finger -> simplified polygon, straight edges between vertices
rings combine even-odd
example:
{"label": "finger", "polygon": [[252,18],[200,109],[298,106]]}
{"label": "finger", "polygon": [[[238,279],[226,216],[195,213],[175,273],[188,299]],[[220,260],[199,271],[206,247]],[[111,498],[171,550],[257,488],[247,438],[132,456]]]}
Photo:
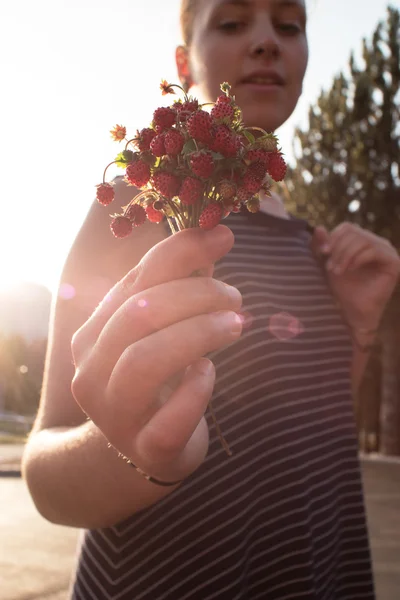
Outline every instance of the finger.
{"label": "finger", "polygon": [[342,237],[336,244],[331,252],[329,260],[327,262],[326,266],[329,271],[333,271],[335,274],[339,274],[345,271],[349,262],[354,255],[370,245],[370,242],[363,237],[356,234],[346,236]]}
{"label": "finger", "polygon": [[93,369],[97,373],[97,377],[105,384],[120,356],[126,348],[141,339],[176,322],[185,320],[196,315],[224,310],[239,311],[242,303],[241,294],[236,288],[208,277],[197,277],[177,280],[159,285],[134,295],[125,302],[108,321],[88,357],[87,370]]}
{"label": "finger", "polygon": [[324,226],[317,226],[314,231],[311,243],[311,248],[315,256],[318,258],[322,255],[326,254],[326,249],[327,249],[330,236],[327,230]]}
{"label": "finger", "polygon": [[352,271],[375,264],[383,259],[382,255],[377,247],[369,245],[361,250],[357,253],[353,255],[347,267],[349,271]]}
{"label": "finger", "polygon": [[232,232],[225,226],[220,225],[210,231],[204,231],[198,228],[185,230],[173,235],[154,246],[143,258],[138,265],[113,287],[86,323],[75,335],[73,341],[73,353],[79,360],[79,354],[94,343],[104,326],[115,311],[130,297],[134,294],[159,284],[172,280],[188,277],[196,270],[207,269],[231,249],[234,241]]}
{"label": "finger", "polygon": [[175,374],[186,369],[189,365],[208,353],[230,344],[240,336],[242,329],[241,319],[233,311],[223,311],[197,316],[174,324],[140,340],[125,350],[113,370],[109,380],[104,401],[105,405],[102,411],[98,411],[98,400],[92,396],[85,399],[86,411],[91,417],[91,410],[102,414],[104,422],[98,424],[107,434],[115,419],[142,426],[157,402],[158,392],[162,385]]}
{"label": "finger", "polygon": [[[177,459],[185,448],[185,453],[176,467],[180,471],[185,473],[193,468],[193,452],[198,453],[198,448],[187,447],[201,421],[213,392],[215,377],[215,369],[210,360],[202,358],[188,367],[180,385],[171,395],[168,401],[163,405],[140,431],[128,451],[138,460],[142,469],[152,468],[154,475],[165,476],[164,467]],[[177,472],[173,474],[169,473],[168,478],[172,479],[179,478],[182,474]],[[199,440],[193,439],[192,444],[198,445]],[[156,466],[160,468],[158,474]]]}

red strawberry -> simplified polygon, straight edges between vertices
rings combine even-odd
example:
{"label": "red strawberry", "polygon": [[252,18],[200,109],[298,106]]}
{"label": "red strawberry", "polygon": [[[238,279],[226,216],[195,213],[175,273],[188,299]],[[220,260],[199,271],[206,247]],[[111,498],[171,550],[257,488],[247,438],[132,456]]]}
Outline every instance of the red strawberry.
{"label": "red strawberry", "polygon": [[118,238],[123,238],[127,236],[132,232],[133,226],[132,222],[126,217],[121,215],[117,215],[119,216],[114,217],[110,225],[111,230],[114,236]]}
{"label": "red strawberry", "polygon": [[153,115],[153,123],[157,128],[159,133],[160,132],[171,127],[175,124],[176,120],[176,112],[169,107],[163,107],[156,109]]}
{"label": "red strawberry", "polygon": [[165,171],[157,171],[153,176],[153,185],[156,190],[167,199],[171,199],[177,195],[179,189],[180,181],[178,177],[172,174]]}
{"label": "red strawberry", "polygon": [[225,180],[220,183],[218,187],[218,192],[223,200],[225,202],[223,203],[230,201],[236,194],[236,185],[231,181],[229,181]]}
{"label": "red strawberry", "polygon": [[208,152],[196,152],[191,155],[190,161],[190,165],[192,170],[194,174],[200,177],[207,178],[211,176],[213,172],[214,168],[214,163],[212,155]]}
{"label": "red strawberry", "polygon": [[194,139],[200,142],[206,143],[206,144],[210,142],[212,138],[211,132],[212,126],[212,120],[210,114],[203,110],[198,110],[193,113],[187,122],[187,129],[190,136]]}
{"label": "red strawberry", "polygon": [[164,141],[166,154],[171,155],[176,155],[180,153],[183,147],[184,143],[184,137],[180,132],[175,129],[171,129],[165,133]]}
{"label": "red strawberry", "polygon": [[259,191],[261,187],[264,178],[266,174],[266,169],[263,163],[259,162],[255,162],[250,165],[246,171],[243,178],[242,185],[246,190],[253,194]]}
{"label": "red strawberry", "polygon": [[209,230],[212,229],[218,225],[222,217],[223,209],[222,205],[216,202],[212,202],[203,210],[199,218],[199,227],[205,230]]}
{"label": "red strawberry", "polygon": [[221,94],[220,97],[219,95],[216,101],[216,104],[225,103],[231,103],[231,98],[225,94]]}
{"label": "red strawberry", "polygon": [[114,190],[111,184],[103,183],[96,186],[97,188],[96,197],[99,203],[106,207],[108,205],[114,200],[115,194]]}
{"label": "red strawberry", "polygon": [[124,216],[125,216],[131,221],[133,226],[139,226],[143,224],[146,220],[146,211],[141,205],[137,204],[131,204],[126,211]]}
{"label": "red strawberry", "polygon": [[151,142],[156,135],[156,133],[153,129],[149,128],[145,128],[137,132],[136,140],[136,144],[138,148],[141,152],[149,150]]}
{"label": "red strawberry", "polygon": [[[234,109],[228,98],[228,102],[224,101],[220,101],[219,98],[211,111],[211,116],[217,120],[227,118],[230,120],[232,120],[234,116]],[[222,97],[227,98],[226,95]]]}
{"label": "red strawberry", "polygon": [[238,190],[236,195],[239,202],[244,202],[248,200],[252,197],[252,192],[250,192],[244,187],[240,187]]}
{"label": "red strawberry", "polygon": [[179,197],[182,203],[186,205],[191,205],[197,202],[201,197],[203,193],[204,189],[203,183],[199,180],[190,176],[185,178],[180,189],[179,193]]}
{"label": "red strawberry", "polygon": [[224,125],[218,125],[215,131],[214,138],[212,144],[212,149],[226,157],[235,157],[238,149],[236,140],[236,136]]}
{"label": "red strawberry", "polygon": [[178,102],[173,105],[178,115],[180,122],[186,122],[193,112],[197,111],[198,107],[198,101],[196,99],[183,102]]}
{"label": "red strawberry", "polygon": [[139,159],[138,159],[128,164],[126,171],[125,177],[128,182],[129,183],[140,188],[147,184],[150,178],[151,173],[149,165]]}
{"label": "red strawberry", "polygon": [[270,153],[264,149],[262,148],[255,148],[247,151],[246,156],[245,158],[251,162],[259,162],[263,163],[267,168]]}
{"label": "red strawberry", "polygon": [[156,135],[151,142],[150,147],[151,151],[154,156],[160,157],[165,155],[166,153],[165,142],[165,137],[164,132],[160,134]]}
{"label": "red strawberry", "polygon": [[284,178],[286,173],[287,167],[282,155],[280,152],[274,152],[270,153],[268,165],[268,172],[272,179],[277,182],[282,181]]}
{"label": "red strawberry", "polygon": [[154,203],[148,205],[145,210],[147,215],[148,220],[153,223],[160,223],[162,220],[164,216],[162,212],[161,211],[154,208]]}

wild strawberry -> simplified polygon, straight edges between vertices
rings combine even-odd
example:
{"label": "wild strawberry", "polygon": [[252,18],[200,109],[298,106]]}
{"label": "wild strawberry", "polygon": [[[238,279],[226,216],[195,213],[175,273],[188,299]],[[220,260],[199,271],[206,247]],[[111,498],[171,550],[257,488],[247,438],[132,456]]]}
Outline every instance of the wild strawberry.
{"label": "wild strawberry", "polygon": [[218,188],[218,192],[224,202],[228,202],[232,200],[232,199],[236,194],[236,185],[231,181],[224,180],[219,184]]}
{"label": "wild strawberry", "polygon": [[253,194],[259,191],[266,173],[266,169],[264,165],[260,162],[255,162],[250,165],[246,171],[243,178],[242,182],[242,186],[249,192]]}
{"label": "wild strawberry", "polygon": [[163,214],[160,210],[157,210],[154,206],[155,203],[151,204],[149,204],[145,209],[147,216],[147,218],[150,222],[155,223],[160,223],[163,219],[164,215]]}
{"label": "wild strawberry", "polygon": [[240,202],[235,202],[232,207],[231,212],[236,213],[240,213],[241,211],[242,206]]}
{"label": "wild strawberry", "polygon": [[193,113],[187,122],[187,129],[190,136],[197,141],[202,142],[206,144],[210,142],[212,138],[211,134],[212,124],[212,120],[210,114],[203,110],[198,110]]}
{"label": "wild strawberry", "polygon": [[112,139],[119,142],[125,139],[126,133],[126,127],[120,125],[116,125],[110,132]]}
{"label": "wild strawberry", "polygon": [[216,101],[216,104],[228,103],[229,105],[231,102],[231,98],[225,94],[221,94],[220,97],[219,95]]}
{"label": "wild strawberry", "polygon": [[114,200],[115,194],[113,186],[107,183],[103,183],[96,186],[97,188],[96,197],[99,203],[106,207],[108,205]]}
{"label": "wild strawberry", "polygon": [[153,185],[156,190],[163,196],[168,199],[172,199],[178,192],[180,183],[180,179],[176,176],[171,173],[164,171],[157,171],[153,176]]}
{"label": "wild strawberry", "polygon": [[186,205],[191,205],[195,203],[200,199],[202,195],[204,190],[204,186],[202,182],[195,178],[189,176],[185,178],[179,191],[179,197],[182,203]]}
{"label": "wild strawberry", "polygon": [[211,176],[213,172],[214,168],[214,161],[212,155],[208,152],[196,152],[191,155],[190,161],[190,165],[192,170],[194,174],[200,177],[207,178]]}
{"label": "wild strawberry", "polygon": [[165,135],[164,133],[160,133],[153,138],[150,144],[150,148],[153,155],[157,157],[165,156],[166,152],[165,143]]}
{"label": "wild strawberry", "polygon": [[270,154],[268,165],[268,172],[272,179],[277,182],[282,181],[284,178],[286,173],[287,167],[282,155],[280,152],[274,152]]}
{"label": "wild strawberry", "polygon": [[269,152],[273,152],[277,151],[278,147],[278,138],[272,133],[268,133],[268,134],[262,136],[262,137],[258,138],[257,143],[259,145],[267,151]]}
{"label": "wild strawberry", "polygon": [[264,149],[262,148],[254,148],[247,151],[246,154],[245,158],[252,163],[256,162],[260,162],[264,164],[267,168],[270,153]]}
{"label": "wild strawberry", "polygon": [[176,155],[180,153],[183,147],[184,143],[184,137],[180,132],[175,129],[171,129],[165,133],[164,141],[166,154],[171,155]]}
{"label": "wild strawberry", "polygon": [[157,127],[159,132],[160,132],[171,127],[175,124],[176,120],[176,112],[169,107],[162,107],[156,109],[153,115],[153,124]]}
{"label": "wild strawberry", "polygon": [[192,99],[194,100],[190,100],[183,102],[178,102],[173,105],[178,115],[179,121],[183,123],[187,121],[192,114],[198,109],[198,103],[197,99]]}
{"label": "wild strawberry", "polygon": [[237,196],[237,201],[242,202],[244,202],[248,200],[253,196],[252,192],[248,192],[250,191],[244,187],[240,187],[237,191],[236,198]]}
{"label": "wild strawberry", "polygon": [[131,220],[126,217],[121,215],[116,215],[118,216],[114,217],[110,225],[111,230],[114,236],[118,238],[123,238],[127,236],[132,232],[133,226]]}
{"label": "wild strawberry", "polygon": [[237,152],[236,136],[224,125],[218,125],[215,131],[214,138],[212,144],[212,149],[226,157],[234,157]]}
{"label": "wild strawberry", "polygon": [[[220,101],[219,98],[211,111],[211,116],[217,120],[226,118],[232,120],[234,116],[234,109],[228,98],[228,102],[224,101]],[[225,95],[223,98],[227,98]]]}
{"label": "wild strawberry", "polygon": [[150,128],[145,128],[140,131],[137,131],[136,138],[136,144],[138,148],[141,152],[150,150],[150,146],[151,142],[156,135],[155,130]]}
{"label": "wild strawberry", "polygon": [[222,218],[223,208],[220,204],[216,202],[212,202],[203,210],[199,218],[199,227],[205,230],[210,230],[217,226]]}
{"label": "wild strawberry", "polygon": [[246,201],[246,207],[250,213],[257,213],[260,209],[260,201],[257,197],[253,197]]}
{"label": "wild strawberry", "polygon": [[133,226],[139,226],[143,224],[146,220],[146,211],[141,205],[137,204],[131,204],[127,209],[124,215],[131,221]]}
{"label": "wild strawberry", "polygon": [[126,181],[132,185],[136,186],[140,188],[147,184],[150,178],[150,174],[151,174],[149,165],[139,159],[137,159],[127,165],[125,176]]}

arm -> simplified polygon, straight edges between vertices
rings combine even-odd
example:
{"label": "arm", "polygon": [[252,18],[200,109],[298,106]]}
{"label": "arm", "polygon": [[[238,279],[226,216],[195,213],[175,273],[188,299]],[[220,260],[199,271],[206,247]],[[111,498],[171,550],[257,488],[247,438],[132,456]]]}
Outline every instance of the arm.
{"label": "arm", "polygon": [[[172,490],[151,485],[109,449],[103,434],[87,419],[71,394],[71,383],[74,373],[71,349],[71,340],[74,333],[89,317],[106,292],[141,259],[148,249],[164,237],[162,226],[146,225],[135,231],[133,237],[125,240],[115,240],[109,230],[109,212],[95,202],[70,251],[61,278],[61,283],[67,283],[75,289],[74,297],[68,300],[56,297],[52,312],[41,402],[35,425],[27,444],[23,461],[23,472],[34,501],[41,515],[54,522],[82,527],[106,526],[123,518],[147,504],[154,502]],[[116,203],[123,206],[132,198],[132,190],[118,180],[116,184]]]}
{"label": "arm", "polygon": [[[227,228],[221,226],[212,232],[186,231],[160,241],[163,229],[152,225],[135,230],[133,239],[114,240],[109,232],[107,211],[94,205],[72,248],[61,279],[74,287],[77,295],[71,300],[57,299],[53,313],[42,397],[37,419],[25,451],[23,470],[32,497],[40,513],[50,521],[65,525],[90,528],[111,526],[159,500],[177,487],[160,487],[149,482],[123,461],[108,443],[153,477],[165,481],[181,480],[195,470],[203,460],[208,448],[208,433],[203,415],[213,390],[214,372],[210,362],[200,357],[234,340],[241,333],[231,325],[232,312],[240,308],[240,293],[208,277],[189,277],[193,271],[207,267],[230,250],[234,238]],[[166,387],[173,377],[183,373],[179,383]],[[146,299],[146,312],[141,308],[140,299]],[[100,302],[114,283],[112,291]]]}

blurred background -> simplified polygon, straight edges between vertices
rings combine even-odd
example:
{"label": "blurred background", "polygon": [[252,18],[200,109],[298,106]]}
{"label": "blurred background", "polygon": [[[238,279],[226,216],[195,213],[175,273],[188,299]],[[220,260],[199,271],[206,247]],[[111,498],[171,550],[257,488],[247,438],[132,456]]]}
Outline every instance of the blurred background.
{"label": "blurred background", "polygon": [[[41,381],[51,298],[57,291],[59,273],[68,250],[94,197],[95,185],[101,181],[103,169],[117,151],[108,131],[117,123],[126,125],[129,133],[150,123],[155,106],[170,101],[160,96],[159,83],[162,78],[175,82],[174,47],[181,40],[178,24],[179,0],[138,2],[133,0],[45,0],[12,2],[0,1],[0,56],[2,83],[0,130],[1,199],[3,214],[0,224],[0,413],[7,411],[29,416],[35,413]],[[378,0],[309,0],[310,62],[301,100],[294,114],[278,133],[283,149],[292,166],[284,192],[290,209],[314,222],[323,222],[331,226],[345,219],[355,220],[400,244],[399,180],[399,1]],[[379,444],[379,431],[368,431],[368,445],[375,450]],[[391,442],[390,452],[400,453],[400,442]],[[64,285],[60,292],[68,296],[71,291]]]}
{"label": "blurred background", "polygon": [[[21,447],[36,414],[41,388],[51,302],[58,292],[67,300],[72,292],[65,281],[58,291],[59,274],[69,248],[93,200],[103,169],[117,152],[108,132],[116,123],[127,126],[128,134],[149,124],[155,107],[171,101],[160,97],[159,80],[177,81],[173,51],[181,39],[178,24],[179,0],[118,0],[20,0],[16,2],[0,0],[0,69],[2,85],[0,119],[1,220],[0,227],[0,463],[4,472],[18,473],[19,466],[11,461]],[[315,223],[324,222],[331,227],[344,220],[352,220],[384,236],[400,249],[400,1],[394,0],[309,0],[309,25],[310,61],[302,97],[293,116],[277,133],[290,167],[286,186],[281,189],[290,211]],[[371,456],[400,457],[400,333],[399,300],[386,315],[386,331],[376,352],[371,357],[367,375],[356,402],[361,451]],[[400,521],[393,511],[399,531],[395,541],[388,541],[390,548],[400,556]],[[22,598],[16,591],[19,583],[15,580],[6,599]],[[400,500],[399,488],[390,490],[391,497]],[[382,593],[379,599],[391,600],[398,596]],[[20,514],[35,514],[23,504]],[[51,598],[31,593],[23,598]],[[375,472],[370,484],[381,481]],[[385,505],[378,509],[383,513],[390,509]],[[4,528],[13,522],[2,519]],[[383,526],[374,521],[378,533]],[[371,488],[372,495],[384,492]],[[386,528],[393,531],[393,519]]]}

